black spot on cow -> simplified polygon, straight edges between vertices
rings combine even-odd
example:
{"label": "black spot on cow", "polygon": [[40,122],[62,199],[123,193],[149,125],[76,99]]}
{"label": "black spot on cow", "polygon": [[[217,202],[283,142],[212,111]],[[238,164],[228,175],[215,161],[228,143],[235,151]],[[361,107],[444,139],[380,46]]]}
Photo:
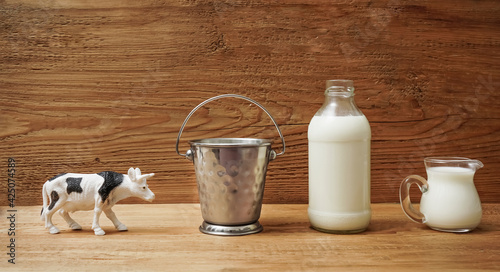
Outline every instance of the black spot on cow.
{"label": "black spot on cow", "polygon": [[82,193],[83,191],[81,184],[82,178],[78,178],[70,177],[66,179],[67,187],[67,191],[68,195],[72,193],[73,192],[78,193]]}
{"label": "black spot on cow", "polygon": [[51,194],[51,202],[48,208],[50,210],[51,210],[59,199],[59,196],[57,192],[56,191],[52,191]]}
{"label": "black spot on cow", "polygon": [[48,180],[49,182],[54,180],[57,179],[57,178],[67,174],[68,173],[61,173],[63,174],[59,174],[53,177]]}
{"label": "black spot on cow", "polygon": [[104,178],[104,182],[102,186],[99,188],[98,192],[101,197],[103,203],[108,198],[112,190],[118,186],[123,182],[123,174],[118,173],[110,171],[104,171],[104,172],[97,173]]}

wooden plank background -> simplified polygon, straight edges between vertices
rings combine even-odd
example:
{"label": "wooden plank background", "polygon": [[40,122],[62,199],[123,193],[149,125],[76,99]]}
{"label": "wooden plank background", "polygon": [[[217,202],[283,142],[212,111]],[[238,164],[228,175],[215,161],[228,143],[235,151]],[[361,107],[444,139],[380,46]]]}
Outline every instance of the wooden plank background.
{"label": "wooden plank background", "polygon": [[[35,0],[17,1],[0,1],[0,158],[1,205],[7,205],[6,189],[8,158],[16,159],[16,205],[41,205],[41,186],[46,179],[63,172],[91,173],[109,170],[125,173],[132,166],[157,175],[150,180],[150,187],[157,195],[156,203],[183,203],[198,202],[193,164],[175,153],[175,140],[182,121],[192,108],[207,98],[224,93],[242,94],[260,102],[273,114],[285,135],[287,152],[269,165],[264,203],[307,203],[307,125],[322,103],[325,79],[354,79],[356,90],[356,102],[372,124],[372,202],[398,202],[399,183],[408,174],[425,175],[423,158],[429,156],[463,156],[484,161],[485,167],[477,172],[475,182],[483,202],[498,202],[500,198],[500,94],[500,5],[498,1],[402,1],[222,1],[170,0],[124,1]],[[228,99],[214,102],[199,110],[188,124],[181,140],[181,152],[188,150],[188,139],[215,137],[258,137],[275,139],[275,149],[280,149],[279,139],[269,119],[256,107],[242,100]],[[144,203],[140,200],[129,200],[124,203]]]}

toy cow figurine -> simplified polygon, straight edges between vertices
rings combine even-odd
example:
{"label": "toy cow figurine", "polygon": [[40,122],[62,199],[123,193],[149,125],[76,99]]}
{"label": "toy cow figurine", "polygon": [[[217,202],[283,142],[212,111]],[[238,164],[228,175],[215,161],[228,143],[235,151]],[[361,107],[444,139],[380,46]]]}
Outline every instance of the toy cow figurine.
{"label": "toy cow figurine", "polygon": [[[92,228],[97,236],[106,234],[99,225],[99,220],[100,216],[103,211],[119,231],[126,231],[127,227],[118,220],[112,208],[118,201],[130,197],[137,197],[150,202],[155,198],[154,194],[148,187],[146,179],[155,175],[154,173],[142,175],[139,168],[130,168],[127,175],[117,173],[111,171],[107,171],[95,174],[83,174],[67,173],[58,175],[45,182],[43,186],[43,206],[41,214],[41,219],[45,221],[45,227],[53,234],[59,233],[59,229],[53,225],[52,220],[53,214],[58,211],[68,224],[71,229],[78,230],[83,228],[70,217],[69,213],[84,210],[94,210],[94,214]],[[49,200],[50,204],[47,206]]]}

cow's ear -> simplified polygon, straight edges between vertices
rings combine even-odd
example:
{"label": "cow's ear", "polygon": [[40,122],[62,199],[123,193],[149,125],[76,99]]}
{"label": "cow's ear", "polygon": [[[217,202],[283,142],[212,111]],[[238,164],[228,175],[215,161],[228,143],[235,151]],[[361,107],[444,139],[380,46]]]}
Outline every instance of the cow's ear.
{"label": "cow's ear", "polygon": [[136,173],[133,167],[131,167],[128,171],[128,175],[130,179],[134,181],[136,178]]}

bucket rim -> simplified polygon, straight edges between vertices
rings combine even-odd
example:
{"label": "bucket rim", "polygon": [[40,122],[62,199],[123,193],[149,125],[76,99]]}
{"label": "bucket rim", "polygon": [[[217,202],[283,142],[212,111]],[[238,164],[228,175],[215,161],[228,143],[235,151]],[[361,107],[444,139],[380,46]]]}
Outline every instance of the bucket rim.
{"label": "bucket rim", "polygon": [[272,140],[265,139],[251,138],[204,138],[206,139],[201,139],[191,140],[187,142],[192,146],[197,146],[204,147],[202,146],[213,147],[246,147],[267,146],[271,146]]}

